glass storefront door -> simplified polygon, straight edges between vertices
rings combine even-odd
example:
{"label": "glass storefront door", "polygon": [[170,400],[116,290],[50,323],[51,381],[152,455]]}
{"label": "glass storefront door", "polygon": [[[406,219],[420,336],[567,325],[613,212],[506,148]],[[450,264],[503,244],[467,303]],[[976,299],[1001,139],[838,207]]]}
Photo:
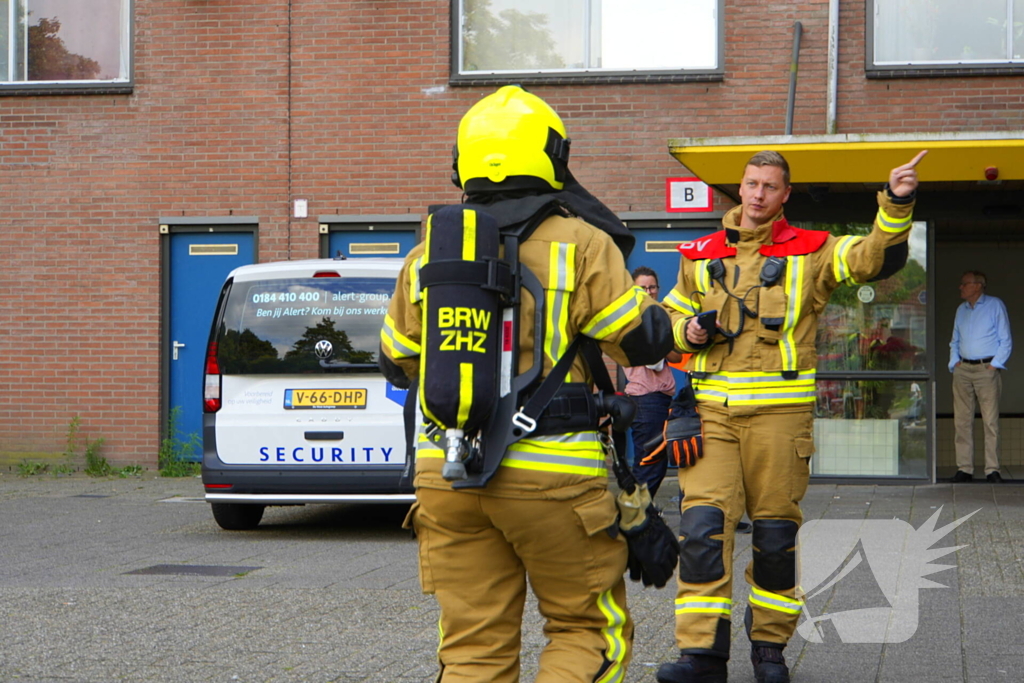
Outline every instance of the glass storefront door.
{"label": "glass storefront door", "polygon": [[[908,264],[893,277],[877,282],[835,289],[819,320],[817,391],[815,410],[815,436],[817,452],[812,460],[813,476],[929,478],[928,427],[931,401],[929,391],[927,296],[927,239],[925,223],[915,221],[910,234]],[[816,225],[802,227],[827,228],[835,234],[868,234],[870,224]]]}

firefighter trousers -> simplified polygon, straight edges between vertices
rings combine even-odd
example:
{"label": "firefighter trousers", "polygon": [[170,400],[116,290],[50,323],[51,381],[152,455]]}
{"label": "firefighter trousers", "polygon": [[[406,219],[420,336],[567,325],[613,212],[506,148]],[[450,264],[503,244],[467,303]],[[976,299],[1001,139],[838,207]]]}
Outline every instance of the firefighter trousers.
{"label": "firefighter trousers", "polygon": [[[809,460],[814,450],[812,413],[808,410],[732,415],[728,407],[702,403],[699,409],[703,424],[704,456],[692,467],[679,469],[679,482],[682,492],[680,531],[681,552],[677,595],[675,636],[682,653],[729,657],[731,618],[734,612],[744,616],[752,643],[785,646],[795,629],[803,606],[796,594],[796,535],[803,518],[799,505],[809,480]],[[744,603],[733,605],[733,566],[735,529],[745,510],[752,522],[752,560],[745,570],[750,592]]]}
{"label": "firefighter trousers", "polygon": [[540,656],[536,683],[609,683],[622,681],[631,655],[633,624],[626,607],[625,570],[628,550],[622,536],[612,538],[607,529],[616,524],[617,509],[611,492],[596,488],[569,500],[534,499],[488,495],[484,493],[420,488],[411,516],[419,543],[420,578],[423,591],[435,595],[440,606],[439,683],[516,683],[519,679],[522,621],[528,578],[545,621],[544,633],[549,642]]}

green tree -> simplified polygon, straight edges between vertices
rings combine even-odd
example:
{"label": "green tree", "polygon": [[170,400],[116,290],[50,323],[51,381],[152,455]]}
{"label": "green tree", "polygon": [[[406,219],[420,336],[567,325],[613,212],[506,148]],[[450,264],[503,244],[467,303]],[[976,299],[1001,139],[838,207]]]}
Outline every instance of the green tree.
{"label": "green tree", "polygon": [[63,40],[58,36],[61,26],[59,19],[55,17],[52,19],[40,18],[37,24],[28,28],[28,81],[51,80],[89,80],[97,78],[101,68],[98,62],[90,58],[69,52]]}
{"label": "green tree", "polygon": [[236,330],[225,330],[223,324],[219,335],[218,358],[224,372],[232,374],[247,374],[267,365],[278,363],[278,353],[272,343],[259,337],[248,328],[240,332]]}

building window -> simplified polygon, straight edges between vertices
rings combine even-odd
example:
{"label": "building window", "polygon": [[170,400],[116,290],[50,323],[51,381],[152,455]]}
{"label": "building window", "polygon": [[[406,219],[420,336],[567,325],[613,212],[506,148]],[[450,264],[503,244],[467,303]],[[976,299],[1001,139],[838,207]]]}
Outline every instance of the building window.
{"label": "building window", "polygon": [[130,0],[0,0],[0,86],[4,89],[90,87],[128,84],[130,80]]}
{"label": "building window", "polygon": [[902,67],[979,68],[1024,65],[1024,0],[903,0],[868,0],[872,18],[871,64],[876,68],[892,69]]}
{"label": "building window", "polygon": [[720,64],[721,28],[721,0],[652,0],[640,3],[623,0],[456,0],[453,4],[454,77],[485,78],[508,74],[558,77],[586,75],[609,76],[689,72],[709,73],[718,70]]}

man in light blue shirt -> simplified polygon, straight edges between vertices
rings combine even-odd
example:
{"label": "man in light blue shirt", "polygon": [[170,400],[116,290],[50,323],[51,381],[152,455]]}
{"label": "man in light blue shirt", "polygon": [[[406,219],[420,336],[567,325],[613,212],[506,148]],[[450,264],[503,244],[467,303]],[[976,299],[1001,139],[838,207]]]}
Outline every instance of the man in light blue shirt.
{"label": "man in light blue shirt", "polygon": [[992,483],[1002,483],[998,457],[999,423],[999,403],[1001,392],[1001,371],[1005,369],[1013,346],[1006,307],[1000,299],[985,294],[986,276],[978,271],[966,271],[961,278],[960,294],[964,302],[957,308],[950,350],[949,369],[953,374],[955,446],[958,471],[951,480],[955,483],[971,481],[973,477],[973,425],[976,406],[980,408],[985,434],[985,478]]}

